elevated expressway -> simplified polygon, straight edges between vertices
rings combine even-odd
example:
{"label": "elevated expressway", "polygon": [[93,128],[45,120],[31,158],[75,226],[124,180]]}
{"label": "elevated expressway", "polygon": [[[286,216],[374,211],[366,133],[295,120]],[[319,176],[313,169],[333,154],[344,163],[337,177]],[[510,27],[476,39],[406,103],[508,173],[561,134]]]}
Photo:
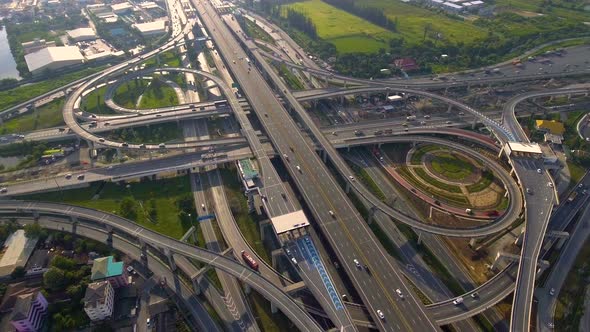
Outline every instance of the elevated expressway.
{"label": "elevated expressway", "polygon": [[0,204],[0,214],[5,215],[61,216],[67,218],[76,223],[90,223],[90,226],[99,226],[101,231],[112,234],[114,233],[124,237],[138,240],[183,256],[194,259],[219,269],[231,275],[250,286],[274,304],[302,331],[322,331],[313,318],[286,294],[261,275],[234,260],[213,252],[193,246],[142,227],[135,223],[115,215],[91,209],[61,204],[22,201],[2,200]]}
{"label": "elevated expressway", "polygon": [[[208,2],[199,2],[195,4],[204,24],[218,47],[219,53],[225,57],[227,67],[231,70],[261,122],[273,144],[283,159],[290,174],[306,201],[319,226],[339,259],[340,265],[347,273],[378,327],[382,330],[437,330],[437,326],[432,323],[421,305],[406,285],[393,261],[380,245],[364,221],[315,152],[315,147],[311,146],[302,135],[298,127],[274,94],[256,68],[249,69],[247,62],[233,60],[248,57],[224,23]],[[372,275],[358,269],[352,259],[357,259],[371,268]],[[406,296],[405,300],[401,301],[395,291],[394,285],[399,287]],[[386,319],[381,321],[376,313],[378,309],[383,311]],[[330,211],[337,211],[336,219],[331,216]],[[260,61],[251,58],[255,63]]]}

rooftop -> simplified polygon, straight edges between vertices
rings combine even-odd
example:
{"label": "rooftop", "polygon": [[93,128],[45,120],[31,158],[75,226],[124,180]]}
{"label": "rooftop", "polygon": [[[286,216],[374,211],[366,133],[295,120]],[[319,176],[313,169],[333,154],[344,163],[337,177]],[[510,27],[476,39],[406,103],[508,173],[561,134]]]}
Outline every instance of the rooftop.
{"label": "rooftop", "polygon": [[62,46],[58,47],[50,47],[44,48],[35,52],[25,55],[25,59],[28,67],[31,72],[41,68],[53,62],[68,61],[83,61],[84,59],[77,46]]}
{"label": "rooftop", "polygon": [[159,32],[165,30],[166,26],[166,20],[160,20],[151,22],[143,23],[137,23],[132,25],[138,30],[143,33],[148,33]]}
{"label": "rooftop", "polygon": [[122,2],[124,3],[113,4],[110,6],[113,11],[122,11],[131,9],[133,7],[130,3],[126,2]]}
{"label": "rooftop", "polygon": [[96,307],[105,301],[109,287],[112,287],[108,281],[101,281],[97,282],[89,283],[85,293],[84,302],[84,307]]}
{"label": "rooftop", "polygon": [[302,210],[299,210],[294,212],[271,218],[271,222],[277,234],[280,234],[288,231],[307,226],[309,225],[309,222]]}
{"label": "rooftop", "polygon": [[563,124],[563,123],[553,120],[536,120],[536,127],[539,129],[543,129],[547,130],[552,134],[557,135],[561,135],[565,132],[565,128]]}
{"label": "rooftop", "polygon": [[95,259],[92,267],[91,274],[91,280],[98,280],[120,275],[123,274],[124,262],[113,262],[113,256],[109,256]]}
{"label": "rooftop", "polygon": [[8,248],[5,252],[0,261],[0,276],[8,275],[13,271],[16,266],[25,266],[29,257],[34,250],[38,239],[36,238],[26,238],[24,230],[20,229],[16,231],[6,240],[4,245]]}
{"label": "rooftop", "polygon": [[28,318],[30,308],[32,303],[36,297],[38,293],[38,291],[34,292],[18,296],[12,313],[11,320],[16,321],[22,320]]}
{"label": "rooftop", "polygon": [[67,33],[70,38],[75,39],[81,38],[84,37],[96,37],[96,34],[92,28],[86,27],[88,28],[80,28],[72,30],[69,30]]}
{"label": "rooftop", "polygon": [[246,180],[250,180],[259,176],[259,174],[257,170],[250,159],[242,159],[238,161],[238,165],[244,179]]}
{"label": "rooftop", "polygon": [[506,143],[510,150],[516,152],[530,153],[537,154],[542,154],[542,151],[540,145],[536,143],[527,143],[513,142],[510,142]]}

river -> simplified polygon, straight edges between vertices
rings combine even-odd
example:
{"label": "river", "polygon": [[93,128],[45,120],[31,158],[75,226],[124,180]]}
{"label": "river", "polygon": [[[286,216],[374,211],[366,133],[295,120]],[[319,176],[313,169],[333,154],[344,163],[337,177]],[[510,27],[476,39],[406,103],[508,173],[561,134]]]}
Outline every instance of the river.
{"label": "river", "polygon": [[16,63],[11,53],[9,45],[6,30],[4,27],[0,31],[0,79],[11,78],[20,79],[19,73],[16,68]]}

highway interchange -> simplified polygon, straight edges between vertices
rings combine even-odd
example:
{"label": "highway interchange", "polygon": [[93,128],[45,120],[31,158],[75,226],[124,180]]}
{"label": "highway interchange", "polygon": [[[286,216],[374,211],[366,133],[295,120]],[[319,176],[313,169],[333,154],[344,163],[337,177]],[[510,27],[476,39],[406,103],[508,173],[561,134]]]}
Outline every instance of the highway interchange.
{"label": "highway interchange", "polygon": [[[293,63],[261,51],[254,42],[238,33],[235,21],[228,15],[220,15],[211,3],[194,1],[194,6],[225,65],[241,88],[246,99],[238,99],[226,81],[208,72],[194,69],[163,67],[131,72],[113,81],[108,91],[112,91],[126,80],[142,75],[165,72],[179,72],[205,77],[224,93],[223,103],[199,102],[161,109],[137,110],[122,108],[107,98],[107,105],[123,115],[101,117],[92,128],[78,120],[91,121],[97,118],[79,111],[80,99],[92,88],[135,67],[138,63],[176,46],[194,23],[191,19],[179,33],[163,46],[73,84],[62,112],[67,129],[52,129],[25,135],[26,140],[62,138],[76,135],[92,147],[162,151],[207,148],[214,146],[218,157],[205,160],[200,153],[181,154],[159,159],[85,171],[82,181],[58,177],[7,186],[11,195],[66,188],[103,180],[115,181],[167,171],[188,169],[196,170],[250,156],[256,156],[262,176],[259,191],[267,199],[265,207],[270,218],[298,210],[297,205],[269,159],[279,156],[318,226],[379,330],[439,330],[438,326],[462,320],[481,312],[502,299],[515,289],[510,330],[528,332],[538,260],[547,227],[552,228],[551,216],[560,214],[554,191],[546,185],[552,180],[539,161],[528,158],[509,158],[517,182],[499,164],[461,144],[425,135],[442,133],[440,128],[413,128],[388,136],[368,135],[356,138],[355,132],[364,124],[327,130],[318,127],[300,103],[348,95],[400,92],[439,100],[476,118],[490,129],[500,145],[510,141],[529,142],[515,116],[515,106],[526,99],[550,95],[588,94],[588,87],[532,92],[512,98],[505,106],[500,121],[456,100],[425,90],[451,86],[514,81],[530,78],[557,77],[572,74],[568,64],[563,69],[499,76],[457,75],[448,82],[427,80],[379,81],[352,79],[319,69]],[[425,223],[418,218],[383,203],[352,176],[353,172],[336,148],[409,141],[432,143],[449,146],[484,162],[502,181],[510,199],[508,211],[495,221],[473,228],[447,228]],[[526,222],[520,264],[513,263],[486,283],[462,296],[465,302],[460,306],[453,305],[453,297],[425,307],[409,285],[400,266],[384,249],[347,196],[351,188],[368,206],[414,228],[431,234],[458,237],[480,237],[497,233],[508,227],[524,210]],[[214,253],[195,248],[137,226],[127,220],[97,211],[75,207],[64,208],[58,204],[11,201],[0,201],[0,214],[40,214],[71,217],[82,224],[86,221],[102,227],[109,233],[116,228],[124,236],[136,238],[180,255],[207,263],[250,285],[283,311],[302,330],[321,330],[313,318],[269,278],[276,278],[276,272],[271,268],[259,275],[237,262]],[[173,121],[204,119],[219,115],[236,117],[241,128],[239,136],[214,139],[203,137],[172,144],[155,143],[133,144],[109,140],[97,134],[114,129]],[[317,76],[317,80],[344,81],[362,86],[341,89],[325,88],[291,92],[266,61],[266,56]],[[328,300],[319,302],[334,324],[342,330],[356,330],[347,309],[334,310]],[[470,137],[461,130],[442,130],[443,135],[466,137],[484,146],[494,145],[494,140]],[[257,116],[263,128],[263,134],[251,126],[246,109]],[[199,186],[204,180],[193,182],[196,202],[206,202]],[[215,213],[231,218],[223,208],[225,204],[219,195]],[[220,186],[218,175],[209,170],[207,182]],[[336,177],[326,165],[328,159],[340,178]],[[53,95],[47,94],[31,100],[29,104]],[[321,296],[325,290],[311,290],[315,296]],[[201,327],[217,329],[201,321]],[[380,125],[363,125],[372,130]],[[303,123],[307,132],[303,132],[298,123]],[[359,260],[364,268],[356,266],[355,260]],[[560,59],[553,68],[561,68]],[[242,304],[240,311],[249,313]],[[248,323],[249,328],[256,329],[254,324]],[[478,298],[469,296],[477,291]],[[346,189],[339,184],[343,179]]]}

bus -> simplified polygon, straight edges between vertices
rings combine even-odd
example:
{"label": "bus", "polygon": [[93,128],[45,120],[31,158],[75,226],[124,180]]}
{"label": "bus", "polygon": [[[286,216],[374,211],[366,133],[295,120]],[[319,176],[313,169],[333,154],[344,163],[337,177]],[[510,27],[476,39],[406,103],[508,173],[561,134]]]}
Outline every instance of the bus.
{"label": "bus", "polygon": [[259,267],[259,265],[252,257],[252,256],[243,250],[241,252],[243,260],[244,260],[249,267],[257,271],[258,271]]}

